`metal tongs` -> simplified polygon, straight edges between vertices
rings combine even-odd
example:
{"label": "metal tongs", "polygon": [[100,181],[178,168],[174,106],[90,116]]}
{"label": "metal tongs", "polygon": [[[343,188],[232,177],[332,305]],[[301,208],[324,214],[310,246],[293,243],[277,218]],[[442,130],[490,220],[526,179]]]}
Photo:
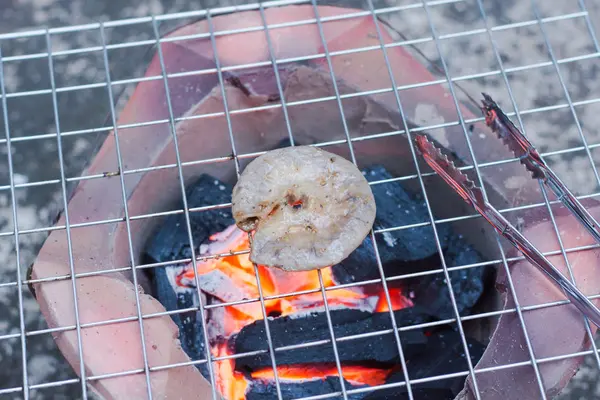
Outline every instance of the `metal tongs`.
{"label": "metal tongs", "polygon": [[[548,261],[546,257],[485,199],[482,190],[450,161],[426,136],[418,134],[415,139],[418,148],[428,165],[442,177],[465,201],[473,206],[497,231],[523,254],[527,260],[544,272],[564,291],[568,299],[591,321],[600,329],[600,311],[576,286]],[[482,109],[486,118],[486,123],[504,142],[515,154],[536,179],[540,179],[555,193],[558,198],[571,212],[590,232],[595,239],[600,243],[600,232],[596,221],[545,163],[533,146],[509,119],[489,95],[483,93]]]}
{"label": "metal tongs", "polygon": [[553,191],[557,198],[586,228],[599,244],[600,242],[600,231],[598,223],[582,205],[565,185],[547,165],[534,147],[529,141],[510,120],[491,97],[483,92],[482,111],[485,113],[486,123],[503,141],[532,175],[536,179],[541,179],[543,183]]}

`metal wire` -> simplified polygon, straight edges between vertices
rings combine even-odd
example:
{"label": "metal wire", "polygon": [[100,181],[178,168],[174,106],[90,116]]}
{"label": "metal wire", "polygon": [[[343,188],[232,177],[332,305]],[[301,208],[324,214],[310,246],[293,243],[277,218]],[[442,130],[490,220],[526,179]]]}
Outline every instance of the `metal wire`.
{"label": "metal wire", "polygon": [[[87,400],[87,389],[85,365],[83,359],[83,350],[81,330],[81,326],[79,318],[79,303],[76,283],[72,241],[72,236],[69,217],[66,185],[65,176],[65,167],[62,148],[62,139],[60,133],[60,126],[57,95],[55,91],[52,91],[52,98],[54,117],[56,129],[58,133],[56,137],[58,153],[61,182],[61,188],[64,211],[65,226],[68,245],[68,254],[73,296],[74,313],[76,324],[79,365],[79,372],[81,379],[82,398]],[[46,31],[46,42],[48,50],[48,63],[51,87],[55,90],[55,79],[53,61],[51,50],[51,35]],[[23,387],[25,393],[28,390]],[[12,207],[17,207],[14,203]],[[20,309],[20,313],[25,312]]]}
{"label": "metal wire", "polygon": [[[544,152],[544,157],[586,152],[599,185],[600,178],[591,154],[600,143],[588,144],[577,115],[577,108],[600,102],[600,97],[577,101],[571,100],[560,66],[600,58],[600,47],[584,0],[578,0],[580,11],[551,17],[541,18],[535,0],[531,0],[535,19],[490,27],[481,0],[476,0],[485,27],[447,34],[438,34],[429,10],[436,6],[465,2],[461,0],[420,1],[411,4],[376,9],[369,0],[369,9],[340,16],[320,17],[316,0],[284,0],[221,8],[15,33],[0,34],[0,96],[4,118],[5,137],[0,142],[8,147],[9,184],[0,186],[0,190],[11,193],[14,228],[0,233],[0,237],[15,237],[17,268],[16,282],[0,282],[0,288],[16,287],[18,291],[19,332],[0,335],[0,340],[20,339],[22,355],[22,386],[0,389],[0,395],[20,393],[27,399],[31,390],[77,384],[81,385],[82,398],[87,398],[87,383],[119,376],[145,374],[148,398],[153,396],[150,383],[150,373],[188,365],[205,364],[209,370],[213,398],[217,399],[213,363],[268,352],[273,368],[277,393],[281,399],[281,389],[277,371],[277,355],[283,351],[326,344],[332,344],[341,390],[337,393],[308,397],[303,399],[345,398],[374,388],[351,389],[345,386],[337,347],[338,343],[382,335],[394,335],[404,374],[404,382],[377,386],[381,388],[406,386],[409,397],[413,398],[412,385],[454,377],[471,377],[478,399],[477,374],[532,365],[543,399],[546,395],[539,369],[544,363],[593,354],[600,369],[600,357],[594,343],[591,350],[545,358],[535,358],[523,315],[534,310],[563,305],[568,301],[558,301],[532,306],[521,306],[515,294],[515,308],[460,316],[452,287],[449,272],[491,265],[503,266],[508,272],[508,263],[524,259],[519,256],[507,257],[502,250],[499,258],[480,263],[447,267],[436,228],[442,225],[481,217],[474,214],[436,220],[430,205],[424,178],[432,174],[420,172],[412,144],[410,143],[417,173],[369,183],[374,185],[397,181],[417,180],[423,193],[430,221],[370,231],[381,278],[326,288],[319,271],[320,288],[270,296],[263,295],[256,265],[255,270],[259,291],[257,298],[211,305],[200,304],[198,308],[148,314],[143,314],[136,291],[136,316],[86,323],[79,321],[76,280],[85,277],[132,271],[134,283],[137,287],[136,271],[176,263],[135,264],[130,224],[134,221],[184,213],[189,242],[193,243],[190,222],[190,213],[231,207],[228,203],[192,208],[187,205],[182,168],[192,165],[221,163],[233,160],[238,176],[241,160],[253,158],[265,152],[237,153],[231,119],[232,115],[281,108],[290,142],[295,143],[288,110],[293,107],[335,100],[339,109],[345,138],[316,144],[323,147],[348,144],[351,161],[357,163],[353,145],[358,142],[440,128],[460,126],[465,134],[473,164],[462,169],[473,169],[482,183],[480,170],[519,161],[513,158],[482,163],[476,159],[467,134],[467,126],[484,118],[463,119],[453,85],[462,81],[498,76],[503,79],[515,111],[507,114],[516,117],[524,131],[522,115],[568,109],[573,116],[582,146]],[[390,310],[391,329],[345,336],[335,336],[326,295],[332,291],[372,284],[381,284],[387,301],[391,305],[388,284],[399,280],[442,273],[449,289],[454,315],[447,320],[409,326],[399,326]],[[405,120],[402,129],[351,139],[344,112],[343,99],[389,93],[394,95],[400,115],[404,115],[401,99],[404,91],[440,84],[448,85],[458,112],[458,120],[410,129]],[[410,380],[399,333],[456,322],[465,352],[468,369],[463,372]],[[144,338],[144,322],[152,318],[185,313],[199,310],[205,340],[206,358],[185,363],[149,366]],[[518,314],[529,351],[530,360],[475,370],[471,362],[463,328],[464,322],[510,314]],[[85,328],[133,322],[139,323],[144,368],[94,376],[86,374],[80,331]],[[271,338],[265,301],[311,293],[322,293],[331,338],[300,345],[275,347]],[[205,316],[210,309],[259,302],[264,316],[268,349],[254,352],[215,357],[210,354]],[[441,269],[386,278],[377,248],[376,234],[431,225],[442,262]],[[100,271],[75,274],[71,242],[73,229],[125,221],[131,265]],[[57,334],[74,330],[77,334],[80,366],[79,378],[34,384],[29,383],[26,338],[46,334]],[[75,325],[26,331],[22,293],[26,284],[71,280],[74,302]],[[121,218],[71,224],[67,210],[67,183],[95,179],[104,179],[108,176],[119,176],[125,215]],[[125,176],[172,168],[177,168],[184,209],[141,215],[130,215],[126,204]],[[65,229],[68,241],[70,274],[43,279],[23,279],[19,258],[19,238],[24,235]],[[158,124],[168,124],[175,143],[176,163],[133,169],[125,169],[120,150],[118,135],[122,130]],[[62,142],[63,137],[92,135],[114,131],[119,171],[73,177],[65,176]],[[182,162],[174,126],[183,120],[226,117],[232,155]],[[113,87],[162,79],[167,95],[168,118],[117,126]],[[348,94],[340,94],[330,59],[335,56],[370,51],[382,52],[388,68],[391,87]],[[273,68],[281,103],[239,110],[229,110],[223,83],[223,73],[260,66]],[[168,85],[169,79],[216,73],[221,84],[224,112],[184,117],[174,117]],[[57,101],[58,93],[83,91],[95,88],[106,88],[109,96],[112,126],[61,132]],[[328,63],[335,96],[290,102],[285,101],[278,69],[282,64],[323,58]],[[60,226],[19,229],[15,192],[19,188],[60,184],[63,197],[65,224]],[[51,138],[57,140],[61,174],[59,179],[14,183],[11,144]],[[396,85],[387,55],[389,49],[433,42],[440,57],[445,76],[431,81],[405,85]],[[554,67],[567,102],[519,111],[509,83],[510,73]],[[499,68],[490,71],[458,76],[451,75],[441,50],[443,40],[487,34]],[[504,66],[494,39],[494,33],[529,26],[539,26],[550,57],[549,61],[508,68]],[[46,94],[52,95],[56,132],[15,137],[10,131],[7,100]],[[167,74],[160,43],[199,38],[211,40],[216,62],[216,68]],[[156,45],[162,73],[156,76],[116,80],[111,80],[108,61],[108,50]],[[269,61],[233,66],[220,66],[215,38],[245,32],[264,32],[269,50]],[[371,16],[376,26],[379,45],[329,52],[322,28],[323,23]],[[61,87],[55,85],[54,59],[61,56],[88,54],[101,51],[107,79],[103,82]],[[275,28],[317,24],[324,52],[310,56],[276,59],[270,34]],[[595,48],[594,53],[559,59],[554,54],[545,25],[552,22],[583,18]],[[430,36],[384,44],[378,21],[383,15],[421,8],[429,20]],[[7,92],[3,64],[47,58],[51,88],[27,91]],[[207,19],[209,32],[183,37],[159,38],[159,22],[191,17]],[[312,4],[316,18],[286,23],[267,25],[264,9],[289,4]],[[211,19],[218,15],[242,10],[258,10],[263,23],[256,26],[222,31],[215,30]],[[65,32],[98,32],[102,45],[52,52],[52,36]],[[105,29],[152,23],[155,39],[106,44]],[[543,207],[549,211],[560,249],[544,253],[544,255],[562,255],[573,279],[573,274],[567,257],[569,253],[599,248],[595,245],[564,248],[551,207],[556,201],[550,201],[544,191],[544,202],[503,209],[503,213]],[[2,57],[1,45],[4,41],[36,37],[46,38],[47,52]],[[175,261],[183,263],[201,261],[226,255],[220,254],[198,257],[191,245],[191,258]],[[600,192],[577,197],[579,198],[600,197]],[[586,321],[587,334],[593,340],[592,331]],[[200,285],[196,276],[196,286],[200,295]],[[248,254],[247,249],[233,254]],[[507,273],[512,290],[512,278]],[[591,299],[600,298],[596,293]]]}
{"label": "metal wire", "polygon": [[[150,374],[146,344],[145,337],[145,332],[141,308],[139,291],[135,289],[135,299],[137,316],[140,332],[140,336],[145,377],[146,377],[147,392],[149,399],[153,398],[150,378]],[[127,196],[125,183],[123,174],[119,174],[124,210],[124,216],[126,227],[130,259],[130,265],[135,266],[135,257],[130,223],[129,210],[127,203]],[[111,120],[113,126],[116,126],[117,117],[116,114],[114,97],[112,89],[108,56],[106,49],[103,53],[104,64],[106,75]],[[117,160],[119,171],[123,166],[122,155],[119,140],[119,131],[117,127],[113,131],[115,138],[115,148],[117,156]],[[139,284],[136,270],[132,268],[132,277],[134,285],[137,288]],[[106,44],[105,32],[104,27],[100,26],[100,33],[102,44]]]}
{"label": "metal wire", "polygon": [[[18,304],[19,310],[23,310],[23,288],[20,257],[20,247],[18,229],[18,213],[17,213],[14,177],[11,147],[7,102],[5,94],[4,74],[2,60],[2,51],[0,46],[0,93],[2,96],[2,112],[4,119],[4,128],[7,141],[7,157],[9,173],[12,211],[15,247],[15,251],[17,267],[16,273],[18,296]],[[23,396],[25,400],[29,398],[27,363],[27,348],[25,336],[25,325],[23,313],[19,313],[19,331],[21,346],[22,378],[23,376]]]}
{"label": "metal wire", "polygon": [[[496,235],[496,237],[503,261],[503,267],[505,270],[508,282],[515,306],[524,335],[530,359],[531,359],[541,396],[544,400],[546,397],[543,380],[540,374],[539,369],[525,321],[519,300],[516,294],[513,281],[509,269],[505,254],[500,243],[499,235]],[[512,90],[506,73],[502,72],[502,76],[513,105],[519,124],[523,128],[522,120],[512,94]],[[492,32],[488,29],[488,36],[497,62],[500,67],[501,71],[504,71],[503,64],[498,48],[493,38]],[[487,29],[488,23],[484,7],[481,0],[477,0],[480,12]],[[484,185],[480,182],[482,189],[486,198],[487,196]],[[541,191],[546,194],[544,185],[540,182]],[[557,230],[557,234],[560,241],[560,236]],[[548,201],[547,197],[544,197],[545,201]]]}
{"label": "metal wire", "polygon": [[[220,64],[211,13],[207,13],[207,22],[209,27],[211,44],[214,55],[214,59],[218,76],[225,114],[227,121],[227,127],[237,178],[239,178],[241,170],[236,148],[232,125],[231,116],[228,104],[225,88],[223,74]],[[261,284],[261,279],[259,274],[257,265],[253,263],[254,270],[259,293],[259,297],[265,326],[265,334],[267,339],[271,364],[272,365],[278,398],[282,398],[281,388],[277,369],[274,351],[274,347],[272,342],[267,312]],[[250,242],[253,239],[249,238]]]}
{"label": "metal wire", "polygon": [[[166,95],[166,99],[169,116],[169,125],[170,131],[173,137],[179,179],[185,218],[186,229],[188,237],[192,263],[194,271],[197,271],[197,266],[190,219],[189,212],[181,162],[178,139],[176,133],[176,128],[174,118],[174,114],[170,96],[169,84],[166,75],[166,69],[162,46],[158,45],[157,51],[163,76],[163,82]],[[206,360],[210,360],[211,356],[208,340],[208,333],[206,325],[206,314],[200,291],[200,285],[196,274],[195,279],[198,297],[200,317],[204,340],[206,356]],[[212,367],[212,363],[208,362],[207,365],[213,398],[215,400],[219,399],[216,389],[215,375]],[[157,22],[153,17],[152,24],[155,38],[158,42],[160,38]]]}

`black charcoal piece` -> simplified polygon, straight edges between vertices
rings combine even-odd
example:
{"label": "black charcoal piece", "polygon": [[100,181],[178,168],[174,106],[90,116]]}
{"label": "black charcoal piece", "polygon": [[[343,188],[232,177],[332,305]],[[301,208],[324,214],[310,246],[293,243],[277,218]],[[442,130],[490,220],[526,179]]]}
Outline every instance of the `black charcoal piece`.
{"label": "black charcoal piece", "polygon": [[[430,335],[427,350],[418,356],[407,359],[407,367],[410,380],[427,378],[468,371],[464,347],[459,333],[449,329]],[[420,383],[412,386],[414,398],[416,400],[452,400],[463,388],[466,376],[447,379],[438,379],[424,383]],[[409,399],[406,386],[395,387],[377,390],[366,396],[363,400],[374,400]],[[485,346],[473,339],[467,338],[469,353],[473,366],[477,363],[483,354]],[[403,371],[397,371],[387,379],[386,383],[404,382]]]}
{"label": "black charcoal piece", "polygon": [[[404,189],[399,181],[393,181],[370,186],[375,197],[377,209],[374,229],[391,228],[429,222],[429,216],[423,199],[418,196],[410,194]],[[421,226],[413,228],[391,231],[376,235],[378,248],[383,265],[392,268],[399,262],[406,262],[421,261],[437,254],[437,248],[432,226]],[[334,276],[339,282],[346,283],[375,278],[379,277],[372,240],[368,236],[361,246],[346,259],[334,267]],[[394,178],[382,166],[376,166],[371,168],[367,168],[362,171],[370,182]],[[451,233],[448,223],[437,226],[442,246],[445,247]]]}
{"label": "black charcoal piece", "polygon": [[[342,387],[338,376],[323,379],[307,381],[302,383],[280,383],[282,398],[287,399],[301,398],[340,392]],[[265,382],[260,380],[254,381],[246,393],[246,400],[274,400],[279,399],[274,381]],[[364,396],[363,392],[358,394],[348,394],[348,400],[361,400]],[[344,380],[346,390],[361,388],[366,386],[354,386]]]}
{"label": "black charcoal piece", "polygon": [[[377,234],[376,238],[385,276],[391,277],[420,272],[443,269],[431,226],[421,227]],[[377,213],[375,229],[413,224],[428,221],[427,209],[422,200],[407,193],[398,181],[372,185],[377,204]],[[440,273],[393,281],[391,285],[403,288],[418,304],[427,309],[428,313],[440,319],[454,318],[454,314],[448,288],[443,273]],[[372,241],[369,236],[359,248],[339,264],[333,267],[334,277],[340,283],[358,282],[381,278],[378,268]],[[490,271],[489,267],[478,267],[461,270],[451,271],[450,276],[459,312],[465,316],[479,299],[484,289],[484,281]],[[437,228],[447,266],[451,267],[479,263],[483,261],[483,257],[456,234],[452,232],[449,224],[438,224]],[[370,181],[393,178],[383,167],[377,166],[364,171]]]}
{"label": "black charcoal piece", "polygon": [[[375,197],[377,208],[376,220],[374,226],[376,230],[386,228],[392,228],[430,222],[429,214],[424,200],[420,194],[412,194],[406,191],[399,180],[371,185],[372,190]],[[379,248],[382,258],[399,259],[405,261],[421,260],[438,252],[432,226],[418,227],[387,232]],[[371,182],[395,178],[381,166],[374,166],[364,170],[365,176]],[[451,233],[449,225],[437,225],[437,230],[443,248]],[[377,237],[378,244],[381,238]]]}
{"label": "black charcoal piece", "polygon": [[[326,313],[321,312],[294,316],[269,319],[269,326],[274,348],[331,339]],[[370,362],[396,364],[399,359],[396,341],[392,333],[336,342],[340,361],[353,363]],[[354,335],[390,329],[392,328],[389,312],[371,313],[365,311],[346,309],[331,310],[331,317],[336,337]],[[331,343],[277,352],[275,356],[277,365],[287,365],[311,363],[333,363],[335,359]],[[243,328],[238,335],[232,337],[234,352],[238,354],[260,350],[269,350],[264,327],[264,320],[259,320]],[[423,351],[427,344],[427,339],[422,330],[410,330],[399,333],[406,356]],[[427,322],[431,319],[417,307],[400,309],[394,313],[398,326],[408,326]],[[236,358],[236,369],[243,372],[252,371],[271,366],[271,360],[268,353],[262,353],[258,355]]]}
{"label": "black charcoal piece", "polygon": [[[444,274],[442,272],[434,274],[401,280],[402,287],[424,308],[431,314],[440,319],[447,319],[455,317],[449,290]],[[478,301],[484,290],[484,284],[491,270],[488,266],[478,266],[469,268],[449,271],[451,284],[458,310],[461,315],[467,315],[471,309]],[[462,239],[454,235],[448,242],[448,247],[444,252],[446,264],[448,268],[480,263],[483,259],[479,253],[470,246]],[[442,269],[442,264],[438,257],[438,264],[430,266],[429,270]]]}
{"label": "black charcoal piece", "polygon": [[[414,400],[453,400],[455,397],[450,389],[438,388],[419,388],[414,386],[411,387]],[[397,387],[383,389],[373,392],[366,397],[363,397],[362,400],[407,400],[410,398],[406,388],[401,386]],[[403,381],[403,377],[398,377],[399,381]],[[385,383],[393,383],[393,381],[389,381]]]}

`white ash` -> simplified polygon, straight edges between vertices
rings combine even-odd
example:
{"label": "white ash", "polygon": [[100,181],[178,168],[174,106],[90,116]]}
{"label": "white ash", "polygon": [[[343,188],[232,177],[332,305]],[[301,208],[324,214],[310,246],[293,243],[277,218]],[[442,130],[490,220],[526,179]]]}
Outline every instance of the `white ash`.
{"label": "white ash", "polygon": [[[215,307],[207,310],[206,315],[206,329],[207,327],[208,340],[211,345],[215,345],[225,338],[225,320],[226,318],[225,307]],[[207,302],[213,305],[222,304],[222,302],[216,298],[209,296]]]}
{"label": "white ash", "polygon": [[385,242],[388,246],[389,247],[393,247],[395,246],[397,242],[397,238],[394,237],[389,231],[385,231],[384,233],[383,231],[383,237]]}

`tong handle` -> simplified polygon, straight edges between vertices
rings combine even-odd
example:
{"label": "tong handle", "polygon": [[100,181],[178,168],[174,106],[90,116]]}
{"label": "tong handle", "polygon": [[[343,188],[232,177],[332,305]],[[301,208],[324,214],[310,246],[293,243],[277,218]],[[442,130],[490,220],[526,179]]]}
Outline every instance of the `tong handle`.
{"label": "tong handle", "polygon": [[546,257],[526,238],[517,230],[493,207],[489,206],[484,210],[473,204],[478,210],[495,228],[504,237],[520,250],[527,260],[549,276],[564,292],[567,297],[577,309],[590,319],[596,326],[600,328],[600,311],[576,286],[548,261]]}

